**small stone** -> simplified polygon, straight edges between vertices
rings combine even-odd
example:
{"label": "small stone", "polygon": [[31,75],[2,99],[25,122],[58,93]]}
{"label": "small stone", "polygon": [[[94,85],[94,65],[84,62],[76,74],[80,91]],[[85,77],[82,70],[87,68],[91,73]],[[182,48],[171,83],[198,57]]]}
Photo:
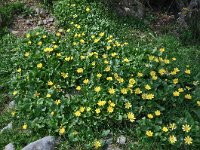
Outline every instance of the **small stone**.
{"label": "small stone", "polygon": [[4,150],[15,150],[14,145],[11,143],[9,143],[9,144],[5,146]]}
{"label": "small stone", "polygon": [[9,109],[13,109],[15,106],[15,101],[11,101],[8,106]]}
{"label": "small stone", "polygon": [[126,12],[130,12],[130,8],[126,7],[124,7],[124,9]]}
{"label": "small stone", "polygon": [[114,145],[110,145],[105,149],[108,150],[121,150],[118,146]]}
{"label": "small stone", "polygon": [[54,20],[54,18],[52,17],[48,19],[49,22],[53,22]]}
{"label": "small stone", "polygon": [[40,10],[41,9],[37,8],[35,10],[37,14],[40,14]]}
{"label": "small stone", "polygon": [[117,138],[117,143],[121,145],[124,145],[126,142],[126,137],[122,135]]}
{"label": "small stone", "polygon": [[43,20],[43,24],[46,25],[47,24],[47,20],[45,20],[47,19]]}
{"label": "small stone", "polygon": [[38,25],[43,25],[43,21],[39,20],[41,21],[38,21]]}
{"label": "small stone", "polygon": [[45,137],[36,141],[31,143],[22,149],[23,150],[54,150],[55,144],[55,138],[52,136],[49,136]]}
{"label": "small stone", "polygon": [[26,20],[26,24],[29,25],[31,25],[32,24],[30,20]]}
{"label": "small stone", "polygon": [[14,34],[14,35],[19,33],[19,31],[17,31],[11,30],[11,33]]}
{"label": "small stone", "polygon": [[6,130],[11,130],[12,128],[12,122],[10,122],[7,126],[0,130],[0,133],[4,132]]}

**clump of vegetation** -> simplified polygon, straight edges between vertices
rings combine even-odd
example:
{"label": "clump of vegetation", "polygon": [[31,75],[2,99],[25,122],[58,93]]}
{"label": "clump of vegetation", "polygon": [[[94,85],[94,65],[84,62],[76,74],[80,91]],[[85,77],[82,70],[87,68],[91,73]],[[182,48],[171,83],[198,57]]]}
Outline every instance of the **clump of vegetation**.
{"label": "clump of vegetation", "polygon": [[[199,118],[190,116],[199,110],[200,102],[196,90],[198,83],[194,78],[195,75],[189,66],[183,64],[177,65],[177,58],[168,54],[173,50],[160,46],[152,48],[148,46],[138,47],[133,47],[131,51],[127,48],[128,43],[117,38],[112,33],[112,28],[106,20],[102,21],[98,13],[96,3],[91,3],[81,0],[72,1],[68,0],[63,0],[56,5],[55,10],[57,16],[64,28],[59,30],[54,35],[43,31],[37,31],[29,33],[26,36],[15,50],[15,54],[13,58],[15,71],[13,73],[11,84],[12,94],[17,104],[16,109],[11,113],[14,121],[21,130],[28,131],[45,135],[50,134],[60,136],[68,140],[73,144],[79,142],[83,144],[86,149],[100,149],[104,144],[104,138],[120,132],[124,132],[128,130],[127,134],[131,136],[142,144],[151,145],[157,142],[161,148],[163,144],[167,150],[169,147],[178,148],[196,148],[199,143]],[[134,49],[136,56],[129,55]]]}

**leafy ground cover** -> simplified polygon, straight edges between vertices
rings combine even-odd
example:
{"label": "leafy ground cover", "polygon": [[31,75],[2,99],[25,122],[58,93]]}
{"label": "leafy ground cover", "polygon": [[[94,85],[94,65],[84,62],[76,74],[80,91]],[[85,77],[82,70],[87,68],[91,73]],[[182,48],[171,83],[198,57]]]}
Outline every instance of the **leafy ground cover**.
{"label": "leafy ground cover", "polygon": [[[60,22],[62,28],[58,30],[55,34],[39,30],[27,33],[25,38],[18,40],[8,35],[3,37],[1,41],[8,48],[1,48],[2,58],[2,83],[6,85],[6,90],[15,101],[17,105],[16,109],[9,112],[4,112],[0,119],[2,123],[2,127],[12,120],[14,124],[14,131],[0,134],[1,141],[0,146],[5,146],[9,141],[14,143],[19,149],[28,143],[40,137],[47,135],[54,135],[60,137],[61,141],[57,149],[69,149],[72,147],[79,147],[76,149],[101,149],[104,145],[104,139],[111,137],[114,138],[121,134],[123,134],[128,137],[128,142],[124,149],[150,149],[153,147],[157,149],[168,149],[172,148],[191,149],[196,149],[199,144],[199,88],[198,83],[199,77],[198,58],[198,46],[184,47],[179,40],[174,37],[169,35],[163,36],[158,36],[151,32],[142,21],[134,20],[120,20],[116,21],[116,17],[106,15],[106,10],[103,11],[101,3],[84,1],[77,1],[63,0],[56,3],[53,11],[55,15]],[[5,99],[1,102],[5,103]],[[9,137],[14,134],[15,136]]]}

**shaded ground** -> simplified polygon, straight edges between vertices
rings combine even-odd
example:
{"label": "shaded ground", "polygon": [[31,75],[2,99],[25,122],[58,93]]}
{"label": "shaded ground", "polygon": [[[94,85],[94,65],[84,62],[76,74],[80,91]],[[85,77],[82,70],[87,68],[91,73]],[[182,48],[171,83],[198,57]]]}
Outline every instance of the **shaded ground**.
{"label": "shaded ground", "polygon": [[10,31],[17,36],[23,36],[27,31],[35,29],[40,27],[44,28],[48,31],[53,32],[55,31],[56,27],[55,19],[54,18],[49,11],[41,7],[43,6],[38,2],[33,0],[26,0],[22,1],[25,3],[26,10],[29,11],[27,16],[26,14],[15,15],[12,25],[10,28]]}

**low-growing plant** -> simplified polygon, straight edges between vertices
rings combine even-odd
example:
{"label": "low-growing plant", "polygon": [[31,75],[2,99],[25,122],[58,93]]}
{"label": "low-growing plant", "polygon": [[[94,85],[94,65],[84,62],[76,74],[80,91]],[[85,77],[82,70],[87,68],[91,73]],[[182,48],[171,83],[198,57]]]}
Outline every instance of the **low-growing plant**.
{"label": "low-growing plant", "polygon": [[65,1],[61,4],[67,8],[62,11],[67,11],[66,16],[62,23],[67,28],[59,29],[54,35],[43,31],[37,31],[28,33],[19,46],[14,49],[15,53],[12,60],[16,64],[12,65],[15,69],[11,82],[12,93],[17,105],[16,109],[12,113],[14,122],[23,130],[44,135],[58,135],[67,140],[73,145],[75,143],[83,143],[85,149],[100,149],[104,144],[104,139],[114,135],[119,132],[130,130],[125,134],[130,135],[140,143],[146,143],[150,144],[159,143],[164,149],[173,148],[196,148],[199,144],[199,119],[191,117],[192,112],[199,110],[200,103],[199,98],[196,94],[196,89],[198,82],[194,80],[192,71],[188,65],[176,65],[177,58],[169,56],[170,50],[160,46],[152,49],[148,47],[144,48],[137,47],[134,58],[126,48],[128,43],[122,42],[117,38],[109,33],[111,27],[100,24],[95,10],[96,6],[86,1]]}

